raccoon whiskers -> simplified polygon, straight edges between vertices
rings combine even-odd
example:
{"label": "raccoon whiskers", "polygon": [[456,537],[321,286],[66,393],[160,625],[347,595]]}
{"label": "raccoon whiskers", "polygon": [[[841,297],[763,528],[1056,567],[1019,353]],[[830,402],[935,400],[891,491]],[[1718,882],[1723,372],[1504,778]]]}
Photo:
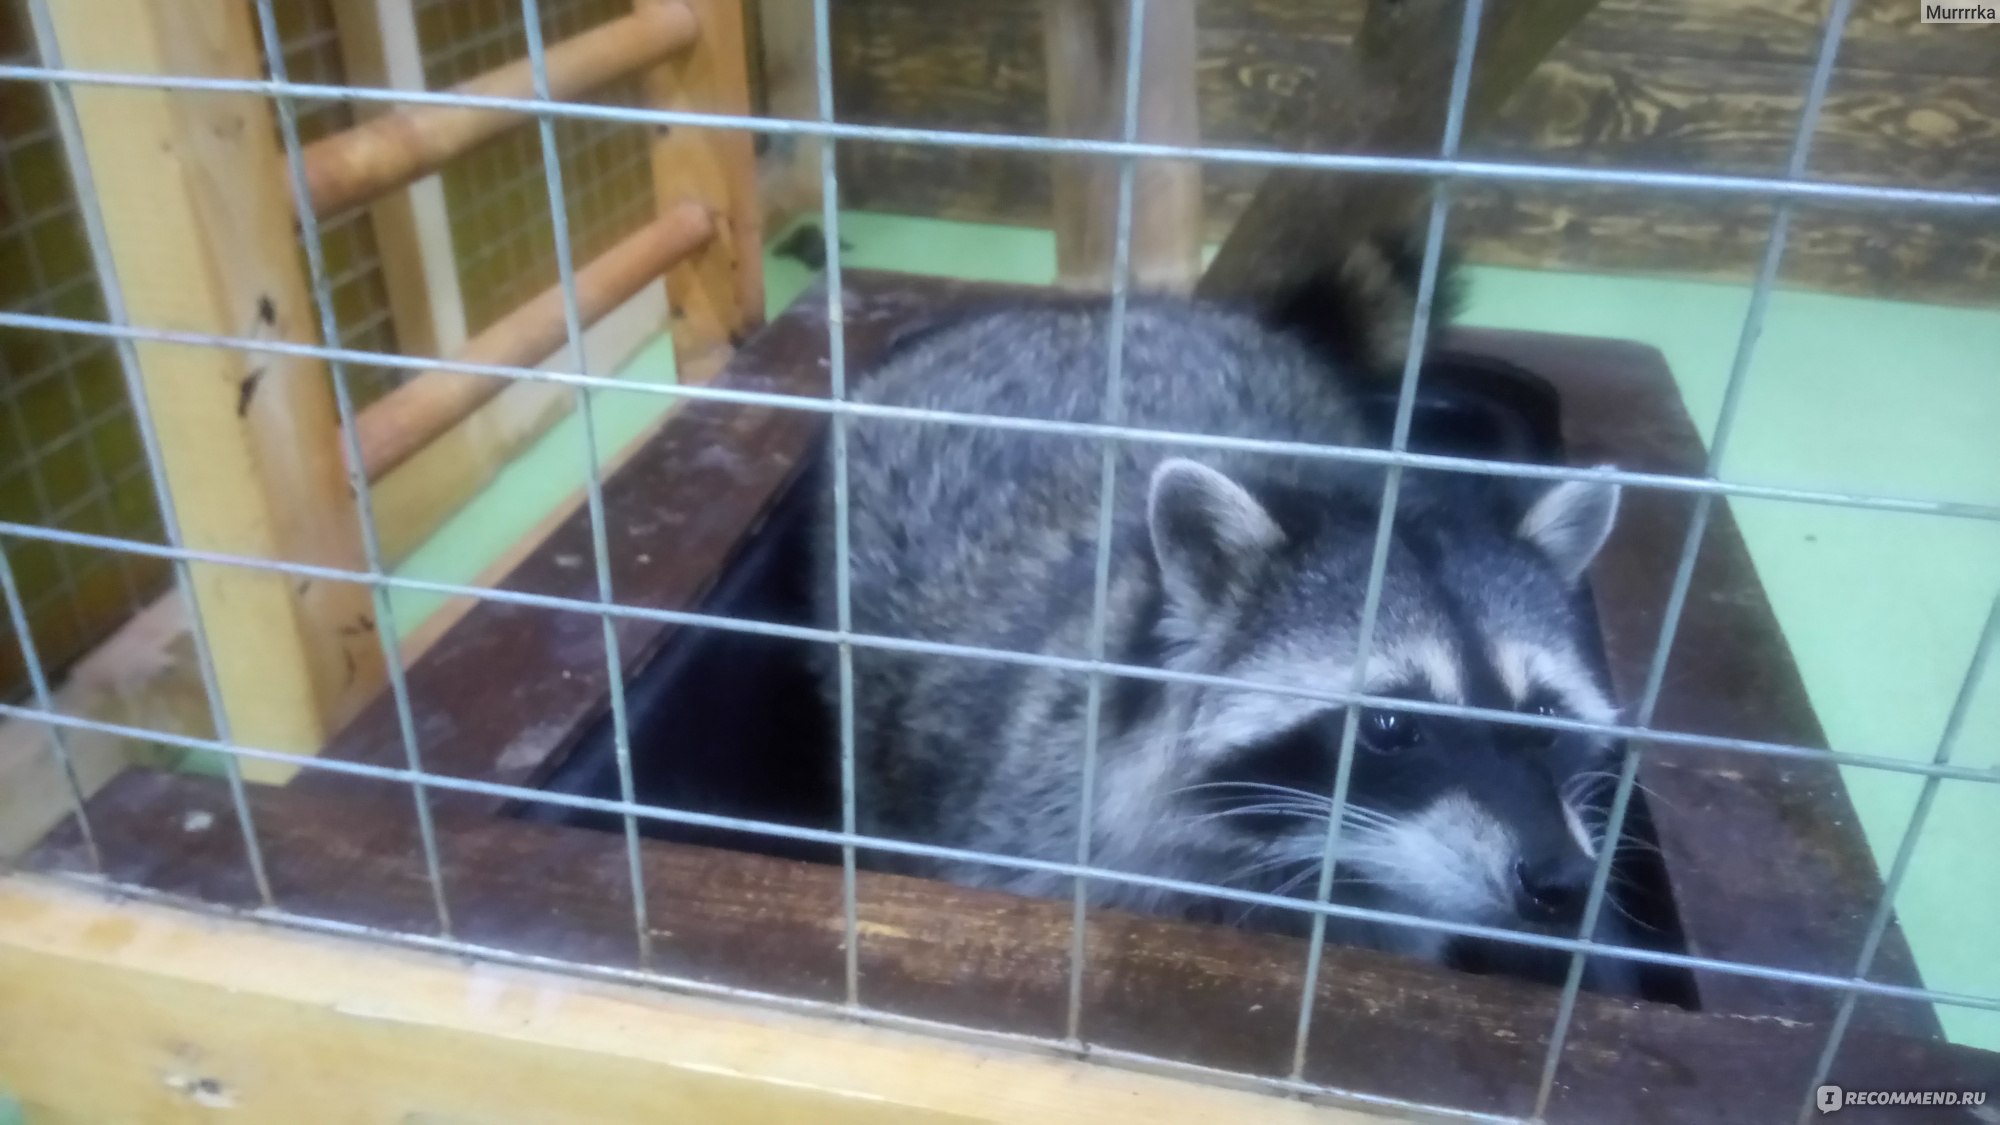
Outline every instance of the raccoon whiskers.
{"label": "raccoon whiskers", "polygon": [[1167,796],[1174,797],[1184,796],[1200,793],[1221,793],[1252,792],[1294,798],[1304,801],[1326,803],[1328,798],[1310,791],[1269,783],[1245,781],[1215,781],[1186,786],[1171,791]]}
{"label": "raccoon whiskers", "polygon": [[[1576,790],[1576,799],[1582,801],[1587,798],[1594,799],[1602,790],[1607,797],[1609,790],[1615,788],[1621,776],[1619,772],[1610,770],[1594,770],[1575,774],[1563,783],[1562,791],[1566,797],[1570,795],[1572,789]],[[1650,801],[1671,809],[1671,803],[1662,798],[1654,789],[1635,778],[1633,784],[1635,791],[1644,794]]]}
{"label": "raccoon whiskers", "polygon": [[[1297,890],[1311,877],[1316,874],[1316,866],[1306,866],[1268,893],[1277,896],[1287,895]],[[1234,921],[1234,925],[1243,926],[1261,910],[1277,910],[1282,908],[1259,903],[1246,904]]]}
{"label": "raccoon whiskers", "polygon": [[[1586,808],[1575,810],[1589,840],[1588,853],[1595,857],[1604,846],[1608,816],[1603,817],[1594,823],[1584,817],[1584,813],[1597,811]],[[1665,855],[1660,846],[1633,833],[1629,828],[1622,829],[1616,846],[1619,853],[1636,852],[1657,856]]]}
{"label": "raccoon whiskers", "polygon": [[[1639,928],[1656,933],[1664,932],[1661,928],[1645,921],[1634,914],[1621,903],[1615,895],[1606,894],[1605,903],[1617,912],[1619,916]],[[1614,881],[1618,887],[1643,894],[1644,889],[1635,881],[1627,877],[1614,875]]]}
{"label": "raccoon whiskers", "polygon": [[1296,802],[1267,802],[1258,804],[1234,806],[1185,818],[1182,823],[1194,825],[1232,818],[1257,815],[1294,814],[1305,819],[1317,818],[1323,820],[1325,815],[1324,807],[1318,807]]}
{"label": "raccoon whiskers", "polygon": [[[1253,799],[1248,803],[1211,810],[1189,819],[1188,823],[1202,823],[1237,815],[1281,813],[1300,813],[1316,816],[1323,824],[1332,806],[1331,798],[1310,791],[1268,783],[1237,781],[1203,783],[1174,790],[1169,796],[1205,794],[1224,800],[1240,796]],[[1343,824],[1347,829],[1360,828],[1385,829],[1394,827],[1397,822],[1393,816],[1350,802],[1343,807]]]}

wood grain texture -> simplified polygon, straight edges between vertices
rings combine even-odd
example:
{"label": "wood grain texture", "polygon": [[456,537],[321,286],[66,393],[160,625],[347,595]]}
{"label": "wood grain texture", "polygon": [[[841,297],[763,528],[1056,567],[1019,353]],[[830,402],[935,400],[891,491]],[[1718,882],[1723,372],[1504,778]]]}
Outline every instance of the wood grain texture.
{"label": "wood grain texture", "polygon": [[[183,598],[178,590],[171,590],[124,621],[115,633],[78,660],[51,693],[55,709],[64,715],[195,737],[214,738],[213,720],[197,669]],[[87,798],[128,767],[147,758],[145,747],[117,735],[72,728],[58,730],[76,785],[51,751],[49,726],[21,719],[0,720],[0,863],[14,859],[72,813],[73,791]]]}
{"label": "wood grain texture", "polygon": [[[1625,167],[1773,174],[1783,167],[1825,12],[1819,0],[1675,0],[1665,3],[1619,0],[1603,3],[1576,26],[1467,151],[1512,159]],[[1923,26],[1913,4],[1863,0],[1848,25],[1810,165],[1813,176],[1842,181],[1992,190],[2000,171],[2000,28]],[[1028,0],[928,6],[909,0],[856,0],[836,8],[837,95],[845,116],[862,121],[1035,134],[1047,77],[1033,34],[1035,11]],[[1473,262],[1745,280],[1753,270],[1770,208],[1755,201],[1638,191],[1607,192],[1585,206],[1572,191],[1468,184],[1457,195],[1454,212]],[[1212,144],[1303,148],[1302,106],[1353,69],[1361,3],[1311,4],[1296,0],[1207,0],[1198,6],[1201,133]],[[1849,207],[1812,209],[1800,216],[1783,277],[1788,284],[1848,293],[1990,305],[2000,273],[2000,237],[1990,220],[1941,213]],[[854,206],[951,218],[1047,225],[1051,211],[1046,158],[944,148],[850,143],[841,147],[842,188]],[[1260,178],[1253,168],[1213,164],[1203,170],[1209,236],[1221,237]]]}
{"label": "wood grain texture", "polygon": [[[93,171],[113,259],[133,322],[212,334],[316,342],[269,100],[253,95],[177,96],[166,91],[79,88],[76,97],[86,156]],[[326,366],[316,359],[139,343],[139,367],[184,540],[197,549],[351,569],[363,567],[359,528],[336,437],[336,415]],[[382,653],[374,631],[368,590],[356,583],[296,582],[281,574],[194,563],[192,580],[214,650],[223,703],[236,738],[257,745],[310,754],[383,683]],[[51,6],[63,58],[71,65],[115,71],[256,78],[262,65],[250,11],[237,5],[185,7],[160,0],[118,0],[101,4]],[[259,763],[250,774],[277,778],[287,773]]]}
{"label": "wood grain texture", "polygon": [[36,1032],[0,1038],[0,1083],[22,1099],[31,1122],[159,1122],[221,1119],[318,1125],[351,1122],[439,1125],[514,1122],[695,1122],[704,1125],[956,1125],[1081,1122],[1111,1125],[1254,1120],[1283,1125],[1360,1125],[1385,1118],[1086,1065],[1076,1060],[1001,1052],[823,1018],[784,1015],[543,973],[468,966],[453,958],[384,949],[100,898],[43,882],[0,880],[0,986],[12,1018]]}
{"label": "wood grain texture", "polygon": [[[655,436],[606,478],[604,489],[614,592],[623,605],[681,609],[696,603],[792,471],[817,428],[817,416],[795,411],[691,401],[674,410]],[[438,637],[407,676],[426,765],[440,773],[518,784],[533,782],[607,704],[606,670],[599,623],[593,615],[482,601]],[[825,354],[824,304],[757,333],[719,378],[719,387],[815,396],[826,393],[825,370],[810,357]],[[572,508],[498,584],[505,589],[595,602],[597,596],[589,513]],[[402,751],[392,700],[382,696],[336,737],[327,751],[337,757],[377,763],[400,762]],[[623,618],[615,624],[628,671],[639,667],[672,631],[660,622]],[[883,328],[865,321],[849,324],[855,347],[879,340]],[[468,803],[490,813],[499,802],[467,796],[439,796],[442,804]],[[297,782],[308,789],[334,780],[316,773]]]}
{"label": "wood grain texture", "polygon": [[[657,211],[663,216],[690,202],[707,210],[715,236],[703,249],[667,273],[668,329],[674,341],[677,367],[684,382],[705,381],[763,318],[765,297],[762,279],[762,210],[757,197],[757,170],[751,136],[736,130],[661,125],[653,130],[651,162]],[[743,0],[634,0],[635,14],[661,7],[687,6],[694,11],[700,29],[691,49],[645,73],[645,102],[655,108],[740,115],[750,113],[749,43],[744,26]]]}
{"label": "wood grain texture", "polygon": [[[757,46],[752,56],[751,89],[758,115],[795,120],[816,120],[818,113],[815,26],[813,6],[801,0],[755,0],[750,30]],[[820,216],[823,178],[822,147],[817,139],[790,135],[768,135],[758,142],[766,146],[757,159],[763,228],[772,237],[783,233],[799,220]]]}
{"label": "wood grain texture", "polygon": [[[381,272],[397,340],[406,355],[442,356],[439,310],[432,305],[431,280],[439,271],[424,259],[428,246],[416,199],[409,190],[396,190],[378,197],[367,209],[381,261]],[[337,30],[345,80],[353,86],[390,87],[397,85],[391,52],[398,48],[390,42],[401,33],[415,30],[411,24],[393,25],[380,0],[334,0],[329,8]],[[352,102],[356,119],[364,121],[394,111],[386,103]]]}
{"label": "wood grain texture", "polygon": [[[1049,76],[1049,134],[1092,139],[1119,139],[1124,133],[1125,88],[1131,71],[1129,0],[1043,0],[1043,41]],[[1188,292],[1201,273],[1203,224],[1199,164],[1146,159],[1134,166],[1129,272],[1133,286],[1150,291]],[[1121,161],[1092,157],[1056,158],[1052,191],[1059,285],[1083,290],[1108,291],[1114,270]],[[1194,144],[1200,140],[1195,70],[1196,34],[1193,5],[1167,3],[1148,7],[1140,47],[1141,83],[1134,137],[1145,143]]]}
{"label": "wood grain texture", "polygon": [[[1433,155],[1443,146],[1454,72],[1461,61],[1464,0],[1378,0],[1370,4],[1354,41],[1353,64],[1303,97],[1302,148]],[[1196,289],[1201,296],[1265,304],[1308,276],[1345,266],[1356,243],[1375,237],[1404,235],[1416,222],[1430,193],[1425,183],[1401,177],[1331,175],[1320,171],[1279,168],[1267,172],[1228,231]],[[1525,79],[1589,10],[1596,0],[1513,0],[1484,7],[1459,124],[1464,137],[1476,136],[1505,106]]]}
{"label": "wood grain texture", "polygon": [[[1528,1110],[1558,992],[1360,950],[1328,947],[1306,1079],[1362,1092],[1506,1114]],[[1302,941],[1210,926],[1169,922],[1105,910],[1092,913],[1085,984],[1086,1038],[1095,1045],[1268,1077],[1286,1070],[1305,956]],[[1060,1035],[1066,994],[1069,905],[862,871],[859,886],[862,998],[875,1011],[1016,1034]],[[1764,1125],[1796,1110],[1826,1025],[1732,1013],[1693,1011],[1582,995],[1549,1120],[1559,1124],[1624,1122]],[[640,843],[658,973],[808,1000],[837,1002],[842,992],[840,868],[646,840]],[[443,874],[460,939],[516,952],[620,969],[638,967],[623,840],[615,834],[446,813],[439,821]],[[430,893],[405,794],[379,783],[348,780],[341,791],[258,790],[250,796],[277,896],[285,908],[311,916],[419,934],[433,930]],[[216,904],[253,901],[221,783],[148,771],[126,774],[93,803],[113,877]],[[1851,1087],[2000,1089],[2000,1055],[1892,1034],[1858,1023],[1832,1079]],[[263,980],[257,967],[210,955],[203,962],[218,981],[242,990]],[[59,840],[32,858],[36,870],[75,870],[74,840]],[[1879,1108],[1842,1117],[1890,1125],[1907,1111]],[[1077,1105],[1030,1100],[1052,1122]],[[1970,1112],[1938,1113],[1939,1125],[1976,1125]],[[279,947],[309,957],[312,939],[291,936]],[[298,961],[284,959],[294,979],[316,980]],[[499,971],[472,969],[473,982]]]}

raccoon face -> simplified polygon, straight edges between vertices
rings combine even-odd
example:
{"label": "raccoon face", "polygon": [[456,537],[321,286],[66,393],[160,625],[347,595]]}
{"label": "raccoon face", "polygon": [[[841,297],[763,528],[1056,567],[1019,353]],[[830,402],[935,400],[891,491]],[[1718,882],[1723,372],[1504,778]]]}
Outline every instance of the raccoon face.
{"label": "raccoon face", "polygon": [[[1336,869],[1335,900],[1489,926],[1575,931],[1594,866],[1613,748],[1590,735],[1373,708],[1361,711]],[[1616,487],[1569,481],[1508,504],[1502,482],[1462,483],[1412,473],[1400,503],[1363,690],[1374,695],[1599,721],[1616,715],[1591,667],[1577,582],[1609,533],[1617,504]],[[1161,629],[1171,667],[1320,690],[1349,686],[1377,517],[1365,490],[1321,491],[1240,482],[1192,461],[1170,460],[1153,476],[1148,517],[1165,605]],[[1150,831],[1196,863],[1210,881],[1309,898],[1316,890],[1346,709],[1309,699],[1238,690],[1189,689],[1161,714],[1165,728],[1131,769],[1158,802]],[[1437,953],[1439,937],[1407,928],[1376,943]]]}

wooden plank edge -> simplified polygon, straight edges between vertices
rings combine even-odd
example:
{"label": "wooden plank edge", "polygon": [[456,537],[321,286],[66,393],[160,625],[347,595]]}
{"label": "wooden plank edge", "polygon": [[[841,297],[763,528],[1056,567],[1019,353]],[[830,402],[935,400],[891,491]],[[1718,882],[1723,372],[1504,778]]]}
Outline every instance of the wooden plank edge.
{"label": "wooden plank edge", "polygon": [[1231,1121],[1365,1123],[1384,1117],[1050,1057],[521,969],[465,963],[458,958],[297,932],[133,902],[116,902],[39,877],[0,879],[0,984],[12,1016],[36,1034],[0,1037],[0,1081],[28,1104],[90,1120],[142,1120],[232,1108],[241,1119],[297,1122],[449,1120],[673,1120],[871,1125],[1074,1121],[1143,1123]]}
{"label": "wooden plank edge", "polygon": [[[1511,1116],[1528,1113],[1560,990],[1336,944],[1326,950],[1306,1079],[1325,1088]],[[1101,909],[1092,913],[1084,986],[1088,1043],[1222,1076],[1286,1074],[1305,963],[1303,940]],[[1068,984],[1068,903],[864,870],[857,887],[863,992],[870,1012],[982,1036],[1061,1037]],[[1682,1009],[1581,994],[1550,1118],[1559,1122],[1763,1123],[1795,1110],[1827,1030],[1825,1022]],[[648,839],[640,841],[648,898],[656,904],[651,970],[701,992],[723,988],[752,1003],[830,1007],[842,998],[839,867]],[[439,819],[439,852],[456,935],[508,963],[560,964],[613,973],[638,969],[622,840],[617,832],[453,814]],[[375,783],[350,782],[341,793],[259,789],[249,794],[280,904],[301,917],[421,940],[436,929],[429,880],[410,810]],[[203,909],[251,908],[257,903],[221,781],[133,770],[91,804],[112,878]],[[1980,1088],[2000,1097],[2000,1055],[1855,1026],[1831,1081],[1854,1088]],[[74,832],[63,832],[28,861],[35,872],[87,871]],[[1855,1119],[1892,1122],[1901,1111],[1860,1109]],[[1981,1118],[1964,1113],[1943,1118],[1975,1125]]]}
{"label": "wooden plank edge", "polygon": [[[196,669],[184,600],[178,588],[170,590],[127,620],[112,636],[81,658],[53,692],[53,704],[61,714],[198,737],[212,736],[213,724],[205,690]],[[70,784],[50,750],[48,725],[12,718],[0,724],[0,864],[19,856],[72,814]],[[116,735],[69,728],[63,734],[83,797],[89,798],[143,757],[144,748]]]}

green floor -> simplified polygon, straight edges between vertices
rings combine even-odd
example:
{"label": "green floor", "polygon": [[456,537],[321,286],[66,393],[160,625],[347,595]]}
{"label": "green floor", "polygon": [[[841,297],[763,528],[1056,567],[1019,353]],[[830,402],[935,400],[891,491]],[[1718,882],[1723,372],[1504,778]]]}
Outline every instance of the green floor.
{"label": "green floor", "polygon": [[[2000,314],[1781,291],[1772,302],[1723,474],[1732,480],[2000,504]],[[1922,759],[1931,756],[1988,602],[2000,588],[2000,524],[1850,511],[1810,505],[1736,501],[1735,511],[1834,748]],[[1706,435],[1718,408],[1748,296],[1741,287],[1617,277],[1474,268],[1469,323],[1629,338],[1663,349]],[[1944,785],[1898,906],[1929,985],[2000,997],[2000,826],[2000,787],[1955,781]],[[1046,231],[937,222],[858,213],[843,218],[847,265],[1041,284],[1053,276],[1054,242]],[[581,424],[573,417],[556,428],[404,566],[403,574],[467,581],[581,481]],[[1908,820],[1919,784],[1907,776],[1851,771],[1847,779],[1863,828],[1886,865]],[[2000,767],[2000,666],[1988,673],[1957,751],[1960,762]],[[658,395],[598,394],[602,448],[614,449],[665,407]],[[1947,1007],[1940,1012],[1951,1037],[2000,1051],[2000,1015]],[[766,272],[774,308],[787,303],[810,279],[799,264],[778,259]],[[672,362],[663,344],[646,349],[623,373],[634,380],[670,379]],[[398,592],[397,625],[407,631],[437,604],[434,598]]]}

